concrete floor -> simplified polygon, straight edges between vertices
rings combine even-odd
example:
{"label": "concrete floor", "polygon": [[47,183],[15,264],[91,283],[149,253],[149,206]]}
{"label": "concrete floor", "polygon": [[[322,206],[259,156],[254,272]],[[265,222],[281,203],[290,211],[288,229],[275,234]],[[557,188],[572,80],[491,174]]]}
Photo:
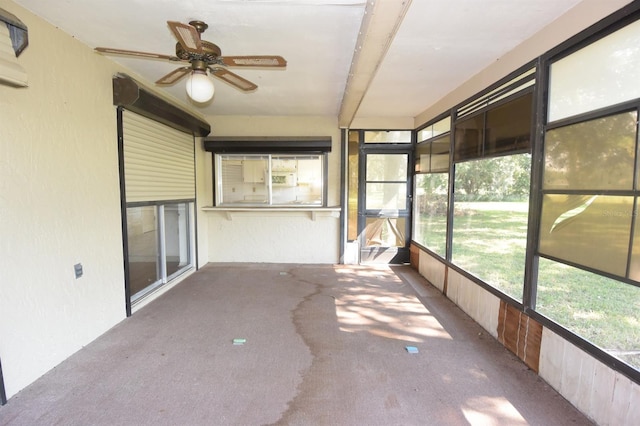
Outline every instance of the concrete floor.
{"label": "concrete floor", "polygon": [[[0,407],[0,425],[371,425],[576,425],[592,423],[410,267],[270,264],[210,264],[97,339]],[[247,339],[243,345],[233,345],[235,338]],[[418,353],[408,353],[407,346],[415,347]]]}

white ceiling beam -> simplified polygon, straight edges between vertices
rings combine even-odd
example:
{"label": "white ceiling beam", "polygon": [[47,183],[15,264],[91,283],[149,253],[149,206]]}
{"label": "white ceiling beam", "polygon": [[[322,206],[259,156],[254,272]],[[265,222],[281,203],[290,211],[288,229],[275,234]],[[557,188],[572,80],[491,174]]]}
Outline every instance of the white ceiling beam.
{"label": "white ceiling beam", "polygon": [[352,122],[363,99],[398,30],[411,3],[411,0],[367,0],[365,11],[345,88],[338,119],[340,128],[348,128]]}

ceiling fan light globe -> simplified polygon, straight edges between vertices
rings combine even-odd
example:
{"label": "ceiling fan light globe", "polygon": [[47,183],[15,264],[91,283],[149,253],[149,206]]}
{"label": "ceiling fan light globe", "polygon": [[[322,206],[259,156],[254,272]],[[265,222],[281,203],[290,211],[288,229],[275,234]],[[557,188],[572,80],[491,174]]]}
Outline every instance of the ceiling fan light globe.
{"label": "ceiling fan light globe", "polygon": [[203,103],[211,100],[214,94],[214,87],[213,83],[206,73],[205,71],[195,70],[188,77],[186,83],[186,90],[189,97],[194,101],[198,103]]}

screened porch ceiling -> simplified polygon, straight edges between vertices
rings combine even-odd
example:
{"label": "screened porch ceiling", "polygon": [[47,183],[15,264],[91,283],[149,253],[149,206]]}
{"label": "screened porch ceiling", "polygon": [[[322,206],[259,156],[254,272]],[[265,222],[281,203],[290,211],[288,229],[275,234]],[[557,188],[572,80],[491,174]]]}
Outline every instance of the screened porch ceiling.
{"label": "screened porch ceiling", "polygon": [[[212,102],[199,108],[202,115],[309,116],[338,116],[341,127],[348,127],[355,118],[390,117],[411,120],[451,91],[540,30],[583,0],[307,0],[67,0],[63,1],[13,0],[90,47],[101,46],[173,55],[176,42],[165,21],[202,20],[210,26],[202,38],[220,46],[224,55],[282,55],[288,62],[285,70],[247,69],[232,68],[235,73],[259,85],[253,93],[243,93],[220,81],[215,81],[216,93]],[[114,60],[151,83],[181,65],[164,61],[112,56]],[[184,102],[188,102],[183,81],[162,90]]]}

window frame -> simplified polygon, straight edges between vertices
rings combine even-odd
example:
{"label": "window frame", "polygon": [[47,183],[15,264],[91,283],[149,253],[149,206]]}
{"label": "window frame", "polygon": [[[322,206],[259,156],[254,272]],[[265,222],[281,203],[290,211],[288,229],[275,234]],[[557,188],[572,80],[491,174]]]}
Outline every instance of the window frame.
{"label": "window frame", "polygon": [[[214,200],[214,206],[219,207],[237,207],[274,209],[272,208],[296,208],[327,207],[328,183],[328,153],[312,152],[286,153],[282,152],[262,153],[214,153],[213,158]],[[318,157],[320,161],[321,185],[320,193],[321,197],[320,203],[273,203],[273,158],[280,159],[284,157],[302,157],[307,156]],[[224,202],[223,198],[224,194],[222,190],[223,182],[223,178],[222,174],[223,170],[222,163],[224,156],[237,156],[241,158],[253,157],[260,158],[266,157],[267,164],[267,168],[266,172],[269,177],[264,183],[266,191],[266,202]]]}
{"label": "window frame", "polygon": [[[507,150],[488,149],[489,140],[487,128],[489,113],[497,110],[513,102],[517,102],[530,95],[531,97],[531,111],[533,116],[534,100],[535,96],[535,86],[526,86],[521,90],[513,93],[472,113],[459,118],[457,116],[452,124],[453,140],[453,145],[452,155],[454,164],[473,160],[513,155],[521,153],[531,153],[532,146],[533,133],[530,128],[529,141],[525,146],[516,146],[515,149]],[[477,145],[477,154],[459,157],[460,147],[457,130],[457,124],[481,118],[482,123],[482,127]]]}
{"label": "window frame", "polygon": [[[139,291],[135,293],[131,293],[131,284],[129,281],[128,290],[129,294],[127,298],[133,308],[156,291],[173,280],[196,267],[195,219],[196,199],[184,199],[182,200],[163,200],[147,202],[146,201],[126,203],[125,212],[125,218],[129,209],[145,207],[154,207],[156,234],[156,255],[157,261],[156,266],[157,272],[156,281],[143,288]],[[167,273],[167,250],[166,241],[167,233],[164,210],[165,206],[185,204],[185,229],[187,238],[186,251],[187,251],[188,263],[171,273]],[[127,236],[124,246],[125,258],[127,259],[125,269],[130,282],[131,262],[129,260],[130,251],[129,246],[129,233],[128,228],[124,228]]]}
{"label": "window frame", "polygon": [[[450,240],[449,235],[450,231],[451,187],[451,172],[453,156],[452,148],[453,144],[453,133],[454,119],[450,112],[446,112],[441,114],[415,130],[416,135],[414,148],[413,191],[412,196],[413,200],[412,213],[412,227],[411,242],[441,258],[447,258],[447,253],[449,253]],[[445,231],[444,252],[440,253],[431,249],[426,245],[427,241],[417,241],[414,239],[416,226],[416,221],[420,216],[416,210],[418,205],[417,188],[417,179],[418,175],[431,175],[434,174],[447,174],[446,228]],[[446,171],[439,170],[434,172],[432,169],[432,165],[433,143],[444,139],[448,138],[448,166]],[[420,157],[417,152],[420,146],[427,147],[429,158],[429,165],[428,170],[422,170]],[[440,132],[435,130],[443,123],[448,124],[448,130]],[[419,137],[423,131],[427,132],[432,135],[422,140]]]}
{"label": "window frame", "polygon": [[[533,259],[530,250],[531,235],[533,231],[531,227],[534,204],[534,187],[533,174],[530,175],[529,204],[527,231],[527,242],[525,250],[523,293],[521,300],[516,299],[452,262],[453,256],[453,229],[455,206],[455,165],[461,163],[526,153],[531,153],[532,172],[534,161],[533,151],[535,146],[536,128],[537,95],[540,85],[540,66],[539,61],[532,61],[519,68],[479,93],[456,106],[452,110],[452,127],[451,168],[449,180],[449,210],[447,236],[447,253],[446,260],[454,269],[493,294],[507,301],[523,311],[529,299],[531,272]],[[528,145],[525,149],[521,148],[510,151],[485,153],[486,117],[489,111],[500,108],[509,103],[520,99],[531,94],[531,104],[530,140]],[[462,121],[482,116],[483,122],[483,129],[478,155],[459,159],[456,158],[456,125]]]}
{"label": "window frame", "polygon": [[[546,195],[591,195],[614,196],[625,196],[634,197],[634,200],[640,200],[640,183],[638,179],[640,160],[640,130],[636,122],[636,137],[634,174],[632,189],[544,189],[544,152],[545,146],[542,146],[542,157],[540,187],[540,193],[541,197],[538,215],[542,216],[542,198]],[[640,97],[633,100],[586,112],[547,123],[544,127],[544,134],[557,129],[613,116],[627,112],[635,111],[640,121]],[[557,262],[623,282],[640,288],[640,282],[629,278],[629,267],[627,266],[626,276],[621,276],[586,265],[542,253],[539,249],[540,241],[538,238],[535,255]],[[633,237],[635,230],[640,224],[636,219],[637,214],[633,214],[630,235],[629,252],[633,251]],[[634,202],[633,212],[638,212],[638,203]],[[633,255],[628,253],[629,257]]]}
{"label": "window frame", "polygon": [[[528,250],[531,254],[533,267],[529,279],[529,290],[526,294],[525,303],[523,308],[532,318],[570,342],[577,345],[609,367],[640,384],[640,370],[622,362],[611,354],[537,311],[536,306],[539,256],[538,249],[540,218],[542,206],[542,186],[544,171],[544,139],[546,130],[598,117],[607,111],[611,112],[623,110],[631,104],[637,103],[640,99],[630,101],[560,119],[553,122],[548,122],[548,88],[551,76],[551,64],[575,52],[640,19],[640,3],[632,2],[548,51],[539,57],[539,82],[540,88],[537,92],[535,113],[537,130],[534,136],[534,152],[532,174],[532,201],[535,205],[536,213],[532,218],[532,223],[535,227]],[[611,277],[621,281],[619,277]]]}
{"label": "window frame", "polygon": [[[550,73],[550,64],[640,19],[640,2],[632,2],[536,58],[529,64],[517,70],[458,105],[452,107],[451,114],[455,116],[458,109],[499,88],[528,67],[535,66],[535,86],[533,98],[531,145],[531,167],[529,205],[529,212],[523,301],[519,302],[489,285],[451,262],[450,253],[440,260],[444,265],[530,317],[546,328],[580,348],[615,371],[627,377],[636,383],[640,383],[640,370],[624,362],[562,325],[547,317],[536,310],[537,286],[539,261],[546,259],[538,255],[538,247],[540,235],[540,217],[542,205],[542,189],[544,166],[544,143],[546,130],[570,124],[575,121],[597,118],[607,112],[628,109],[629,105],[640,103],[640,99],[636,99],[598,110],[585,112],[573,117],[568,117],[552,122],[547,122]],[[477,112],[480,107],[470,106],[463,118]],[[640,165],[636,164],[636,175],[640,174]],[[429,250],[412,241],[416,245],[430,253]],[[617,280],[623,282],[619,277],[611,277]],[[640,188],[640,181],[635,184]],[[451,187],[450,196],[454,192]]]}
{"label": "window frame", "polygon": [[[544,142],[546,131],[559,127],[604,116],[629,109],[629,105],[637,105],[640,99],[636,99],[607,107],[585,112],[569,117],[563,118],[553,122],[548,122],[547,116],[548,110],[548,84],[551,78],[551,64],[640,19],[640,4],[634,2],[598,22],[540,57],[540,89],[536,97],[537,101],[536,113],[538,130],[535,136],[534,144],[535,166],[532,171],[532,180],[536,186],[536,228],[539,228],[539,221],[542,210],[542,187],[544,171]],[[538,261],[541,257],[538,253],[538,243],[540,236],[540,230],[536,229],[531,244],[531,251],[535,268],[531,272],[531,288],[529,293],[530,299],[525,301],[525,309],[531,317],[569,341],[579,346],[613,369],[623,374],[636,382],[640,384],[640,370],[633,367],[621,361],[609,353],[540,313],[536,310]],[[582,267],[581,269],[598,274],[599,272]],[[617,277],[610,277],[622,282],[627,282]]]}
{"label": "window frame", "polygon": [[261,205],[252,206],[243,204],[243,208],[267,209],[284,208],[300,208],[327,207],[328,199],[328,158],[332,148],[332,136],[278,136],[274,137],[262,136],[226,137],[214,137],[206,138],[203,143],[205,151],[212,153],[212,175],[213,199],[214,207],[228,207],[229,205],[220,206],[216,204],[218,197],[217,192],[218,180],[216,154],[243,155],[311,155],[316,154],[323,157],[322,174],[322,201],[321,205]]}

